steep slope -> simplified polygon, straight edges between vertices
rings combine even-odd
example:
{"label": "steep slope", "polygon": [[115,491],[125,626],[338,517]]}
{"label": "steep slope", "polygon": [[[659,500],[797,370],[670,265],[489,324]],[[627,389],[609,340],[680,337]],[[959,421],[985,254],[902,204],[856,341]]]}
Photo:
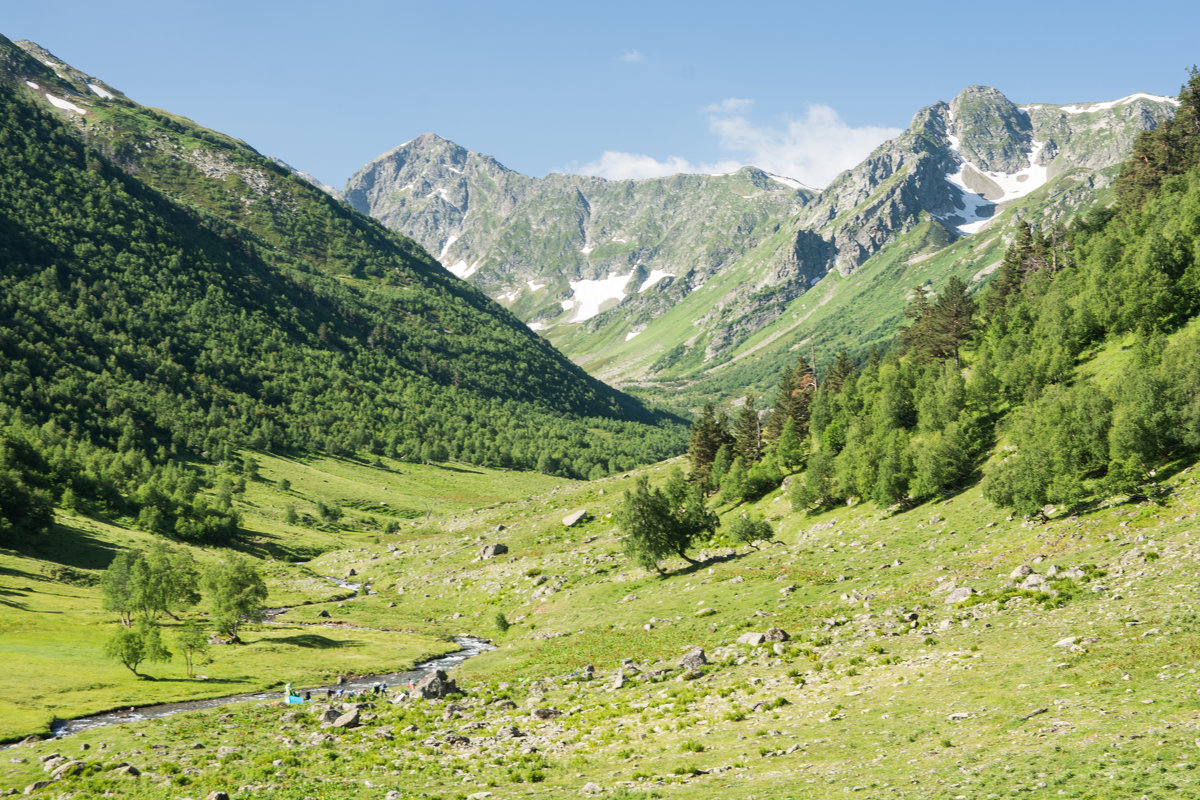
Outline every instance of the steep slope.
{"label": "steep slope", "polygon": [[0,39],[0,88],[5,106],[4,183],[0,222],[4,232],[3,352],[7,368],[0,403],[30,426],[53,425],[103,449],[135,447],[155,459],[223,456],[231,443],[285,449],[388,453],[408,460],[449,458],[583,476],[662,457],[679,448],[680,434],[674,423],[586,375],[486,296],[448,274],[412,241],[393,234],[235,140],[129,101],[29,44],[23,45],[39,59]]}
{"label": "steep slope", "polygon": [[[366,166],[348,185],[344,197],[398,230],[420,237],[467,278],[503,302],[575,360],[603,378],[662,398],[678,396],[679,380],[695,386],[697,396],[747,381],[722,377],[753,355],[754,384],[775,375],[798,347],[832,358],[834,347],[860,352],[892,331],[913,283],[939,284],[952,272],[982,279],[976,258],[998,252],[1009,219],[1034,212],[1050,224],[1102,202],[1115,170],[1139,133],[1172,116],[1174,100],[1141,94],[1105,103],[1018,107],[993,88],[977,86],[918,112],[906,133],[882,145],[862,162],[792,213],[757,219],[752,226],[710,209],[700,208],[710,241],[732,242],[718,251],[675,250],[668,269],[649,260],[667,246],[660,229],[621,228],[606,240],[587,230],[603,204],[582,188],[622,189],[631,204],[622,214],[667,215],[673,230],[686,229],[698,187],[716,197],[739,175],[772,198],[779,194],[778,181],[751,169],[723,177],[685,176],[662,180],[612,183],[568,176],[551,176],[542,181],[508,171],[495,162],[427,134]],[[658,199],[665,190],[682,199],[669,209]],[[488,211],[473,217],[478,195],[486,196]],[[617,260],[607,259],[613,238],[621,238]],[[526,209],[530,196],[540,190],[534,213]],[[826,307],[838,309],[832,329]],[[584,307],[577,295],[599,300]]]}

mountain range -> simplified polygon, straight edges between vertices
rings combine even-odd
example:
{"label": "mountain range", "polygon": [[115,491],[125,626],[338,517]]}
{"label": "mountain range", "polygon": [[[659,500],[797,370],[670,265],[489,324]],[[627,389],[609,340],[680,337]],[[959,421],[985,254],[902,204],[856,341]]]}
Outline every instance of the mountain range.
{"label": "mountain range", "polygon": [[[725,375],[751,352],[766,362],[731,384],[771,380],[798,349],[819,350],[818,358],[829,362],[838,348],[860,353],[891,336],[908,292],[917,283],[936,287],[953,272],[978,282],[994,269],[1012,218],[1037,214],[1044,224],[1064,221],[1103,202],[1118,163],[1128,154],[1138,133],[1171,117],[1177,101],[1144,93],[1102,103],[1018,106],[993,87],[974,86],[917,112],[907,130],[819,192],[749,166],[727,175],[681,175],[655,179],[613,181],[574,175],[525,176],[432,134],[424,134],[375,159],[353,175],[339,196],[356,208],[418,241],[453,272],[480,287],[596,376],[666,398],[684,384],[702,394],[726,391]],[[835,326],[820,309],[839,308]],[[848,311],[858,332],[845,334]]]}

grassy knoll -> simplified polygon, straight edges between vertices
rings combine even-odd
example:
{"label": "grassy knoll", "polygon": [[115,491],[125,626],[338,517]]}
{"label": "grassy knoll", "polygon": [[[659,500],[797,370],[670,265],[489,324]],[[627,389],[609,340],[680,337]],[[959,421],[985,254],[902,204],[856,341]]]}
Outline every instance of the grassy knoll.
{"label": "grassy knoll", "polygon": [[[317,622],[324,610],[337,622],[444,636],[460,632],[492,636],[500,648],[464,663],[455,675],[468,695],[453,701],[378,703],[362,709],[363,727],[344,731],[321,727],[317,711],[256,704],[89,732],[65,740],[18,747],[0,768],[0,785],[19,789],[45,776],[39,758],[54,751],[86,761],[92,773],[64,780],[49,791],[125,797],[201,796],[214,789],[267,798],[424,796],[575,797],[593,782],[604,797],[711,798],[890,797],[1172,797],[1196,793],[1195,743],[1200,727],[1195,559],[1200,558],[1200,471],[1193,467],[1172,475],[1153,500],[1115,503],[1076,516],[1058,512],[1046,523],[1010,519],[981,498],[977,489],[895,515],[853,505],[815,516],[795,514],[779,492],[755,505],[775,526],[778,540],[755,548],[711,542],[700,567],[674,564],[664,579],[627,565],[611,514],[636,475],[559,485],[544,493],[403,527],[374,543],[366,535],[305,565],[314,574],[341,575],[353,569],[368,591],[300,606],[280,618],[293,624]],[[709,662],[696,677],[678,670],[678,660],[692,645],[704,647]],[[1048,578],[1044,591],[1016,587],[1009,576],[1021,564]],[[738,636],[774,627],[792,635],[780,644],[740,645]],[[567,530],[560,519],[578,507],[590,510],[590,521]],[[947,605],[947,583],[976,590],[965,602]],[[493,541],[508,545],[508,553],[481,560],[480,547]],[[124,762],[144,773],[128,778],[107,769]],[[623,687],[613,681],[625,659],[633,660]],[[512,624],[505,633],[496,628],[497,612]],[[660,482],[669,464],[648,470]]]}

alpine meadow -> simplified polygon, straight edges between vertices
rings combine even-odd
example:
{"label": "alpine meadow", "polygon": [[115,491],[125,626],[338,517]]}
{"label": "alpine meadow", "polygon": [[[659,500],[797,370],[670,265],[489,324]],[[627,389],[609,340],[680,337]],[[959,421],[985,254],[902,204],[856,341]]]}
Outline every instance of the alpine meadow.
{"label": "alpine meadow", "polygon": [[[1200,795],[1200,595],[1200,73],[1191,68],[1175,98],[1141,92],[1099,102],[1016,104],[999,89],[975,84],[927,105],[820,189],[758,165],[653,177],[521,173],[431,132],[369,160],[337,190],[236,138],[142,103],[33,42],[0,38],[0,740],[0,795],[229,800],[567,798],[1174,798]],[[712,130],[730,131],[749,99],[706,108]]]}

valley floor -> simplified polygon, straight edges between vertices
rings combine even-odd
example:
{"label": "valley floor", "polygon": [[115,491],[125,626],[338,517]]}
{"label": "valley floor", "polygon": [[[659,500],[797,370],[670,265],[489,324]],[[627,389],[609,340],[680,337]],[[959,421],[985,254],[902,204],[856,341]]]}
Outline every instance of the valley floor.
{"label": "valley floor", "polygon": [[[500,649],[470,660],[454,672],[466,696],[446,700],[379,702],[361,706],[361,726],[350,730],[323,726],[317,707],[250,704],[21,745],[0,766],[0,786],[20,790],[48,776],[42,760],[54,753],[83,765],[38,793],[75,796],[200,797],[219,789],[235,797],[518,797],[809,798],[1173,797],[1196,795],[1200,713],[1196,570],[1200,471],[1193,467],[1173,477],[1159,498],[1036,523],[1007,518],[972,491],[892,517],[860,505],[813,517],[793,514],[778,493],[758,505],[777,530],[776,541],[735,550],[714,542],[698,566],[659,578],[627,565],[611,515],[635,475],[558,486],[474,512],[457,510],[396,534],[362,537],[305,565],[314,574],[343,575],[351,569],[371,587],[366,593],[299,606],[282,618],[300,626],[324,611],[347,625],[417,631],[429,638],[464,632],[493,637]],[[785,642],[741,643],[738,639],[777,628],[790,635]],[[690,672],[679,661],[696,646],[704,649],[707,663]],[[579,507],[589,510],[588,522],[567,529],[560,520]],[[43,612],[12,594],[27,608],[14,608],[6,624]],[[490,543],[506,543],[509,552],[485,559],[480,550]],[[966,600],[950,604],[951,587],[975,590]],[[1023,566],[1047,581],[1012,575]],[[667,464],[648,470],[660,480]]]}

